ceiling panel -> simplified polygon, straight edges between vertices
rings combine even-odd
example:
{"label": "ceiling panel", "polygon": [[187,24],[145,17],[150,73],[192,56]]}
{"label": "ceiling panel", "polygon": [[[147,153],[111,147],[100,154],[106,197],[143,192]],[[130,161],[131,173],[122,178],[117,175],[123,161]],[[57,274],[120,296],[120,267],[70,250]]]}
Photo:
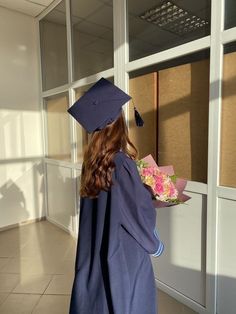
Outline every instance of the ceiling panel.
{"label": "ceiling panel", "polygon": [[76,0],[72,0],[72,8],[73,16],[79,17],[85,19],[90,15],[97,11],[100,8],[104,5],[101,1],[97,0],[81,1]]}
{"label": "ceiling panel", "polygon": [[49,6],[53,1],[54,0],[23,0],[25,1],[33,3],[38,4],[45,6]]}
{"label": "ceiling panel", "polygon": [[98,10],[92,14],[87,18],[87,21],[90,22],[109,28],[113,25],[113,8],[110,6],[103,5],[99,10]]}
{"label": "ceiling panel", "polygon": [[35,17],[41,13],[45,8],[53,2],[53,0],[0,0],[0,6],[13,10],[29,15]]}
{"label": "ceiling panel", "polygon": [[85,20],[82,20],[81,22],[76,25],[74,25],[74,29],[76,29],[83,33],[92,34],[92,35],[96,34],[98,37],[102,35],[107,32],[108,29],[106,27],[96,24],[89,22]]}
{"label": "ceiling panel", "polygon": [[48,21],[53,23],[56,24],[66,25],[66,12],[65,3],[63,0],[61,3],[57,5],[54,9],[45,16],[41,21]]}

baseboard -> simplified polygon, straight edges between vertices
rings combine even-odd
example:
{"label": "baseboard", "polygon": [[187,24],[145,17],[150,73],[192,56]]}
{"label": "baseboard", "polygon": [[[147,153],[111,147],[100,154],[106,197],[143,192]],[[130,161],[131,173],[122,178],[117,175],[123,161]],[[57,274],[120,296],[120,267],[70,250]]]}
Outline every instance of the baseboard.
{"label": "baseboard", "polygon": [[0,227],[0,232],[3,231],[4,231],[14,228],[26,225],[32,223],[41,221],[46,220],[46,216],[42,216],[42,217],[31,219],[21,222],[15,224],[7,225],[9,226]]}

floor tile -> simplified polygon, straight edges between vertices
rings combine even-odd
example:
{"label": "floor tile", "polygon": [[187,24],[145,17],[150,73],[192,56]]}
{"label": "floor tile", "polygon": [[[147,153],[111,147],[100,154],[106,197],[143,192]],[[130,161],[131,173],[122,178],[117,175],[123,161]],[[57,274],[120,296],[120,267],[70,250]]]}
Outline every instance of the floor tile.
{"label": "floor tile", "polygon": [[48,287],[45,292],[45,294],[67,294],[69,295],[71,293],[74,276],[72,275],[54,275]]}
{"label": "floor tile", "polygon": [[55,273],[60,274],[74,274],[75,270],[75,259],[67,259],[63,260],[58,263],[57,264],[55,268]]}
{"label": "floor tile", "polygon": [[28,274],[26,275],[21,275],[20,281],[13,291],[15,293],[28,293],[43,294],[47,287],[52,277],[51,275],[37,274]]}
{"label": "floor tile", "polygon": [[59,259],[56,257],[50,255],[46,257],[38,256],[37,258],[33,257],[23,258],[18,257],[10,258],[6,258],[7,261],[4,263],[0,269],[0,273],[5,273],[38,274],[70,274],[74,273],[75,260],[67,260]]}
{"label": "floor tile", "polygon": [[3,314],[30,314],[40,298],[40,295],[28,294],[10,294],[0,307],[0,313]]}
{"label": "floor tile", "polygon": [[0,292],[11,292],[16,286],[19,282],[20,280],[20,276],[17,274],[2,274],[1,272],[0,277]]}
{"label": "floor tile", "polygon": [[[74,277],[74,272],[77,240],[61,229],[47,221],[41,221],[16,228],[4,231],[0,233],[0,314],[26,314],[30,313],[37,314],[68,314],[71,290]],[[158,304],[159,314],[196,314],[195,312],[179,302],[165,293],[159,290],[158,293]]]}
{"label": "floor tile", "polygon": [[[22,238],[21,231],[22,231],[24,227],[23,226],[21,227],[16,227],[5,231],[1,231],[0,234],[0,257],[10,257],[19,256],[17,255],[19,254],[21,247],[22,249],[29,239],[29,237]],[[11,245],[8,244],[10,243]]]}
{"label": "floor tile", "polygon": [[65,267],[63,262],[62,259],[58,258],[53,255],[47,255],[49,256],[42,257],[42,256],[36,260],[32,263],[28,270],[28,273],[49,274],[62,274],[66,271],[66,267]]}
{"label": "floor tile", "polygon": [[68,314],[69,310],[70,296],[66,296],[62,295],[61,296],[53,295],[43,295],[34,309],[32,313],[33,314]]}
{"label": "floor tile", "polygon": [[[0,257],[11,257],[18,256],[20,251],[20,249],[19,244],[12,241],[11,242],[7,241],[8,242],[1,243],[0,246]],[[11,245],[8,244],[11,243]]]}
{"label": "floor tile", "polygon": [[1,273],[19,273],[17,274],[21,273],[22,266],[22,262],[19,257],[11,257],[13,258],[8,258],[8,263],[5,264],[0,270]]}
{"label": "floor tile", "polygon": [[158,290],[158,314],[197,314],[196,312],[184,305],[160,290]]}
{"label": "floor tile", "polygon": [[[47,265],[47,261],[44,261],[42,257],[38,256],[37,258],[33,257],[29,258],[24,258],[18,257],[10,258],[7,264],[0,269],[0,272],[9,273],[33,274],[41,274],[46,273],[44,270],[45,265]],[[55,268],[55,265],[52,266]]]}

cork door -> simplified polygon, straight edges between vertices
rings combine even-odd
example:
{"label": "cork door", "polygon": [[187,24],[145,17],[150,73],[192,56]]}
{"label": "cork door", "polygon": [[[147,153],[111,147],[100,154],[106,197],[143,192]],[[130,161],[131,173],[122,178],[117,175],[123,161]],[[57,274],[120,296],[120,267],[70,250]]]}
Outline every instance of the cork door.
{"label": "cork door", "polygon": [[232,52],[234,53],[225,54],[224,57],[223,86],[222,101],[222,114],[221,137],[221,156],[220,179],[220,185],[228,186],[232,187],[236,187],[236,129],[235,125],[236,115],[236,91],[235,93],[236,79],[235,75],[236,71],[236,52]]}
{"label": "cork door", "polygon": [[157,97],[157,84],[158,76],[157,72],[144,75],[129,79],[129,93],[133,99],[135,105],[142,116],[144,123],[144,127],[137,127],[135,124],[134,115],[134,111],[132,103],[129,104],[129,134],[131,140],[138,149],[140,158],[144,157],[149,154],[151,154],[157,160]]}

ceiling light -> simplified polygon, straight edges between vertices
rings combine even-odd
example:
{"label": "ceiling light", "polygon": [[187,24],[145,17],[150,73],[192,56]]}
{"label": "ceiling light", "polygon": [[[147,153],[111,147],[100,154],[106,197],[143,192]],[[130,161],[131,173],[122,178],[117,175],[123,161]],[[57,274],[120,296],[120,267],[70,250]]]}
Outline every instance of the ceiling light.
{"label": "ceiling light", "polygon": [[141,19],[158,26],[164,29],[175,33],[181,35],[194,31],[199,30],[200,28],[208,26],[209,22],[193,14],[178,6],[170,1],[163,1],[160,5],[150,9],[146,11],[139,16]]}

